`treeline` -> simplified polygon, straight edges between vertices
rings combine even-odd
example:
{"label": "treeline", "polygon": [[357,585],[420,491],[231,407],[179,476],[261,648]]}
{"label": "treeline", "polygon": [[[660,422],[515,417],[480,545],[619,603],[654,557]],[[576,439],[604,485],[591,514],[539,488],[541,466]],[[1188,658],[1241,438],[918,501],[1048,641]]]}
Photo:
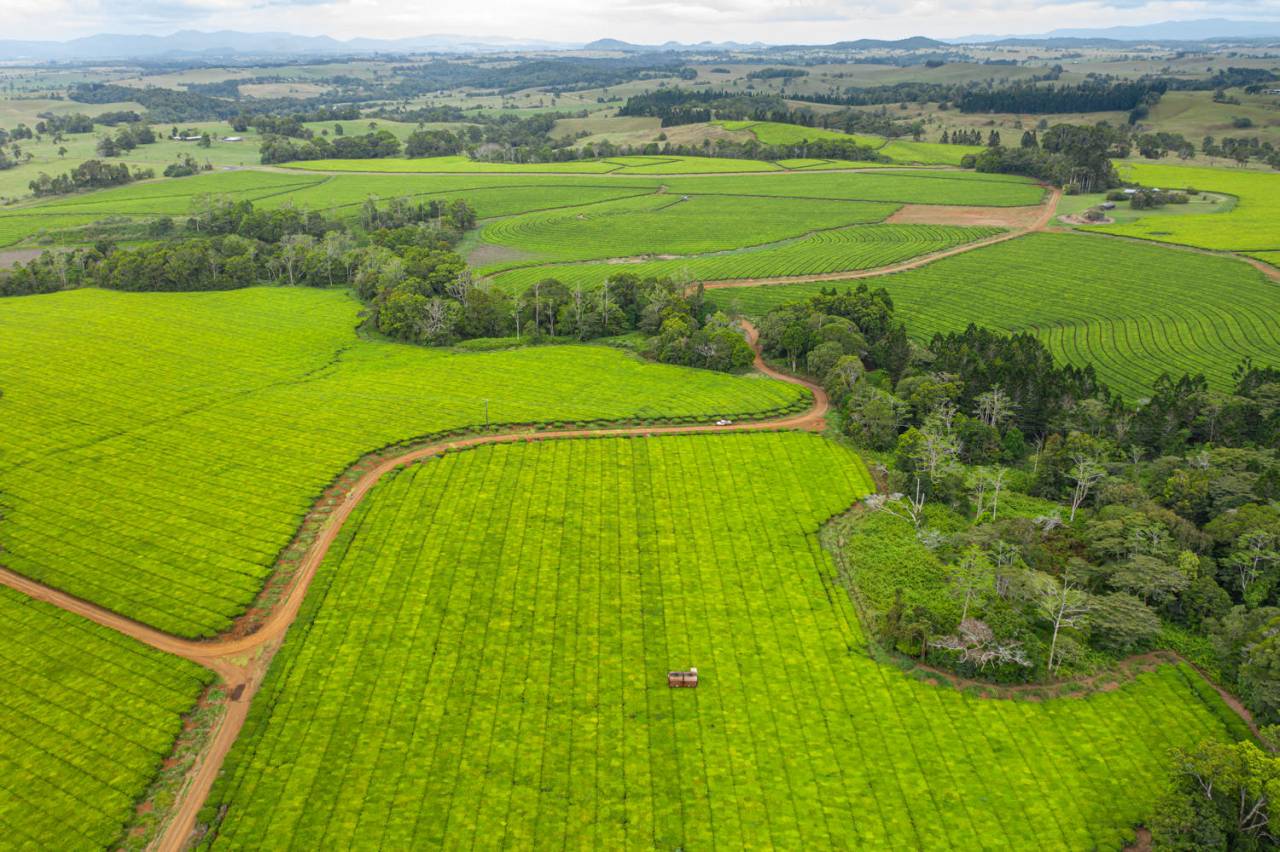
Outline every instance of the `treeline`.
{"label": "treeline", "polygon": [[990,90],[970,89],[956,100],[955,105],[961,112],[970,113],[984,112],[1038,114],[1114,111],[1128,112],[1143,104],[1154,104],[1169,87],[1164,81],[1134,81],[1108,84],[1089,82],[1079,84],[1039,86],[1020,83]]}
{"label": "treeline", "polygon": [[661,118],[663,126],[668,126],[714,120],[743,120],[776,122],[838,130],[850,133],[865,133],[889,137],[918,136],[924,132],[920,122],[904,122],[895,120],[887,110],[872,111],[846,110],[819,112],[807,107],[795,107],[779,96],[764,94],[745,94],[671,88],[630,97],[619,111],[620,115],[648,116]]}
{"label": "treeline", "polygon": [[579,155],[565,152],[572,146],[571,138],[553,139],[550,132],[562,114],[551,113],[527,117],[507,115],[496,116],[455,131],[418,129],[411,134],[403,144],[387,130],[376,130],[357,136],[348,136],[342,123],[334,123],[331,136],[328,128],[318,134],[287,116],[256,116],[257,126],[270,135],[265,138],[261,149],[262,163],[279,163],[288,161],[335,158],[364,159],[404,156],[414,158],[466,153],[479,159],[493,159],[510,162],[545,162],[577,159]]}
{"label": "treeline", "polygon": [[42,172],[36,179],[29,182],[29,188],[35,196],[41,197],[71,193],[84,190],[97,189],[126,184],[134,181],[154,178],[154,170],[138,168],[131,169],[127,164],[121,163],[114,164],[92,159],[81,163],[68,172],[54,177]]}
{"label": "treeline", "polygon": [[740,370],[750,366],[754,356],[742,333],[722,314],[709,314],[700,287],[692,289],[684,282],[622,274],[611,276],[593,287],[569,287],[552,277],[532,284],[521,294],[511,295],[500,289],[474,284],[456,254],[415,251],[403,252],[394,261],[390,253],[376,274],[357,280],[356,291],[369,305],[369,320],[383,333],[403,340],[443,346],[472,338],[507,338],[512,342],[581,341],[638,332],[645,337],[640,352],[655,360],[722,371]]}
{"label": "treeline", "polygon": [[264,135],[281,135],[295,138],[310,139],[315,133],[304,125],[308,123],[348,121],[360,120],[361,116],[359,108],[353,105],[344,106],[325,106],[310,111],[281,114],[260,111],[250,112],[242,111],[230,120],[231,128],[238,133],[242,133],[252,128]]}
{"label": "treeline", "polygon": [[271,164],[302,160],[341,159],[374,159],[400,156],[402,143],[388,130],[378,130],[357,136],[314,137],[308,140],[297,140],[282,136],[267,136],[260,147],[260,156],[262,164]]}
{"label": "treeline", "polygon": [[1263,162],[1280,170],[1280,148],[1270,141],[1263,141],[1256,137],[1225,137],[1217,140],[1212,136],[1206,136],[1202,141],[1201,151],[1208,156],[1230,157],[1242,165],[1252,160]]}
{"label": "treeline", "polygon": [[1103,124],[1088,126],[1060,124],[1050,128],[1040,135],[1024,134],[1018,147],[1005,147],[995,138],[992,146],[980,153],[967,155],[962,160],[962,165],[980,172],[1018,174],[1030,176],[1063,187],[1070,193],[1099,191],[1118,185],[1119,180],[1110,159],[1117,154],[1117,147],[1127,146],[1128,134]]}
{"label": "treeline", "polygon": [[197,208],[181,225],[166,217],[151,222],[149,235],[162,241],[132,249],[119,249],[108,243],[65,251],[46,251],[33,261],[0,273],[0,296],[29,295],[82,287],[93,287],[140,292],[226,290],[266,283],[294,286],[353,286],[379,272],[389,257],[413,249],[448,251],[475,222],[475,212],[462,200],[421,202],[395,198],[381,206],[369,198],[361,208],[357,231],[342,221],[288,206],[272,210],[257,210],[251,202],[204,196],[195,202]]}
{"label": "treeline", "polygon": [[103,104],[130,101],[141,104],[145,109],[150,120],[158,122],[180,122],[219,119],[227,119],[239,112],[239,107],[228,101],[191,92],[157,87],[137,88],[110,83],[81,83],[72,87],[67,96],[78,103]]}

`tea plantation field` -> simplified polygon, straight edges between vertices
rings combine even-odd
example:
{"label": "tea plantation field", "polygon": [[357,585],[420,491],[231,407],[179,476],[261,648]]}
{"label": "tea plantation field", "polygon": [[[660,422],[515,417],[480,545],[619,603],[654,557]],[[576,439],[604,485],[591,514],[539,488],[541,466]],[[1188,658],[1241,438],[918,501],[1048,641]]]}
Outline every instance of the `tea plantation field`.
{"label": "tea plantation field", "polygon": [[644,277],[686,277],[701,281],[825,274],[881,267],[1000,234],[999,229],[919,225],[873,224],[818,231],[800,238],[749,249],[625,263],[587,263],[518,267],[494,275],[493,279],[500,287],[519,292],[536,281],[551,277],[570,285],[595,286],[613,275],[628,273]]}
{"label": "tea plantation field", "polygon": [[897,208],[895,204],[794,198],[771,198],[719,195],[670,195],[665,192],[560,211],[535,213],[499,220],[485,227],[479,238],[484,242],[518,250],[544,261],[578,260],[650,254],[693,254],[754,246],[802,236],[813,231],[882,220]]}
{"label": "tea plantation field", "polygon": [[[869,282],[890,292],[900,315],[918,340],[927,341],[935,332],[958,331],[971,323],[1009,331],[1032,331],[1061,359],[1079,365],[1093,364],[1100,378],[1132,400],[1146,395],[1159,373],[1203,373],[1215,388],[1231,388],[1231,371],[1245,355],[1262,364],[1280,360],[1280,283],[1240,260],[1094,236],[1059,234],[1032,234]],[[775,304],[803,299],[833,284],[808,283],[725,289],[713,293],[713,301],[722,308],[759,317]]]}
{"label": "tea plantation field", "polygon": [[[795,215],[830,226],[867,220],[871,206],[844,218],[832,215],[834,201],[876,203],[882,219],[903,203],[990,206],[1020,206],[1040,203],[1044,190],[1025,179],[1008,176],[920,170],[890,170],[819,174],[801,170],[743,174],[733,173],[667,177],[658,173],[539,175],[536,169],[526,173],[464,174],[332,174],[272,172],[248,169],[204,174],[178,179],[164,179],[0,209],[0,247],[11,245],[45,231],[72,228],[114,216],[146,220],[168,215],[182,221],[211,196],[250,201],[266,209],[288,204],[341,217],[355,217],[359,208],[371,195],[384,200],[393,197],[466,199],[484,219],[541,211],[567,210],[614,200],[663,195],[666,199],[636,203],[672,204],[683,196],[721,196],[699,200],[699,211],[718,203],[717,216],[736,209],[739,238],[735,245],[750,245],[771,240],[769,234],[740,227],[744,217],[780,219]],[[628,223],[620,221],[618,233],[624,234]]]}
{"label": "tea plantation field", "polygon": [[485,400],[492,423],[764,416],[808,404],[808,392],[782,382],[653,364],[604,346],[552,346],[520,351],[464,354],[362,339],[354,332],[359,304],[345,292],[277,288],[194,294],[135,294],[88,290],[0,301],[0,562],[16,571],[177,635],[202,637],[225,629],[252,599],[323,487],[363,454],[394,442],[485,422]]}
{"label": "tea plantation field", "polygon": [[1091,229],[1132,237],[1245,253],[1280,251],[1280,173],[1217,168],[1197,168],[1139,163],[1123,163],[1119,169],[1122,177],[1145,186],[1171,190],[1191,189],[1224,193],[1236,197],[1236,204],[1228,212],[1188,216],[1146,218],[1130,223],[1096,226]]}
{"label": "tea plantation field", "polygon": [[[210,848],[715,848],[1116,849],[1126,842],[1164,784],[1171,749],[1243,730],[1214,692],[1183,667],[1162,667],[1112,691],[1040,703],[987,700],[913,680],[870,659],[853,607],[817,537],[819,526],[870,490],[870,477],[854,453],[810,433],[757,434],[585,440],[494,446],[439,457],[386,478],[353,515],[322,567],[204,812],[214,824]],[[665,672],[690,666],[700,669],[698,690],[668,690]]]}
{"label": "tea plantation field", "polygon": [[213,677],[210,672],[186,661],[156,652],[120,635],[5,588],[0,588],[0,846],[9,849],[93,850],[108,847],[120,839],[124,824],[132,817],[135,804],[170,751],[181,728],[181,716],[192,708],[200,691]]}

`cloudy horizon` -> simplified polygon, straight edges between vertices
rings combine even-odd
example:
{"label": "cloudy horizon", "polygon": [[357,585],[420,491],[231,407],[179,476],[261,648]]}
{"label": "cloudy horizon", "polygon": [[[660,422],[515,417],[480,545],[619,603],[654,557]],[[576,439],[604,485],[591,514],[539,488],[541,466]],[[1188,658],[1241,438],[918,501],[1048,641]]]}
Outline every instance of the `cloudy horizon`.
{"label": "cloudy horizon", "polygon": [[645,43],[719,41],[782,43],[827,43],[847,39],[923,36],[946,39],[982,34],[1025,35],[1065,28],[1097,28],[1213,18],[1280,22],[1280,0],[908,0],[888,5],[857,0],[588,0],[544,0],[535,4],[513,0],[492,0],[487,4],[444,2],[425,7],[396,0],[6,0],[6,38],[59,41],[100,33],[167,35],[179,30],[277,32],[338,38],[395,38],[444,34],[581,43],[605,37]]}

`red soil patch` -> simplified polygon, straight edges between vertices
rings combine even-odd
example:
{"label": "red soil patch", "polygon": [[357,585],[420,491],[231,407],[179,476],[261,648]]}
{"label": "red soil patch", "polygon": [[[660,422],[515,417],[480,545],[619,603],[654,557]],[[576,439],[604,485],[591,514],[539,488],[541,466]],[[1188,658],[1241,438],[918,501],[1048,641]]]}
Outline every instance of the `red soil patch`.
{"label": "red soil patch", "polygon": [[1044,216],[1046,204],[1020,207],[986,207],[906,204],[885,221],[892,224],[924,224],[999,227],[1013,229],[1034,229]]}

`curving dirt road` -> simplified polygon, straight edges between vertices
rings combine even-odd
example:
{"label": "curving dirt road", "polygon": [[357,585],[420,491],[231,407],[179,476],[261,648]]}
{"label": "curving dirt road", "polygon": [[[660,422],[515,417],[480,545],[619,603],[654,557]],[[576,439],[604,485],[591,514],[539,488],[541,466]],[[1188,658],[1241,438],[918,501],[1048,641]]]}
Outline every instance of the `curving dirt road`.
{"label": "curving dirt road", "polygon": [[271,660],[295,618],[315,573],[348,517],[380,479],[400,465],[422,460],[451,450],[490,444],[606,436],[635,436],[757,430],[797,429],[822,432],[830,403],[824,390],[814,383],[774,370],[762,360],[756,327],[744,321],[749,341],[756,352],[754,368],[770,377],[809,389],[814,404],[802,414],[726,426],[686,425],[510,432],[479,435],[427,444],[386,459],[363,473],[350,487],[340,504],[334,508],[306,551],[288,587],[253,633],[208,641],[181,639],[0,567],[0,582],[25,594],[81,616],[159,650],[179,656],[213,670],[222,678],[230,696],[225,713],[195,762],[166,825],[152,847],[163,852],[177,852],[186,846],[203,806],[229,752],[245,722],[252,699],[260,687]]}

